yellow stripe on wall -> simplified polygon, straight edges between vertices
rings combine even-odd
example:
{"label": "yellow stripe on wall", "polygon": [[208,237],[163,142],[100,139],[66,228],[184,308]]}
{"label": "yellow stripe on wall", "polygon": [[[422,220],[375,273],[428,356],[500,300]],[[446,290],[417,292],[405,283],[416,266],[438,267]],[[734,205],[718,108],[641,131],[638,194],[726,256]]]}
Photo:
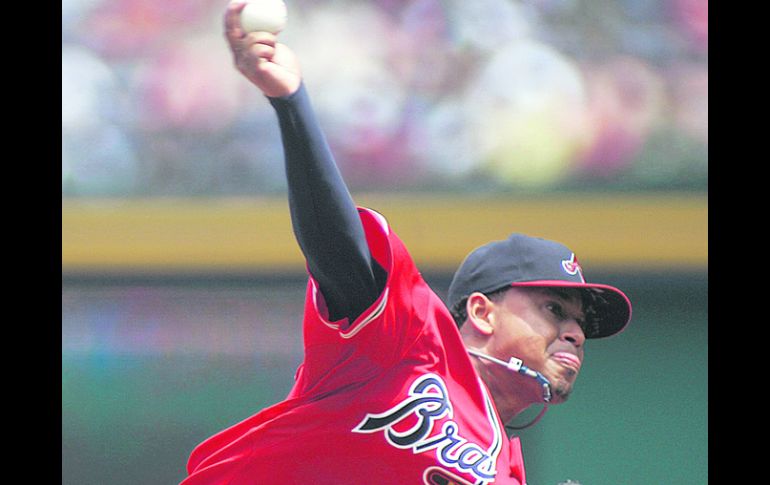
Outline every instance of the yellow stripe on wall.
{"label": "yellow stripe on wall", "polygon": [[[358,203],[381,212],[408,247],[418,265],[425,270],[453,270],[470,250],[493,239],[505,238],[510,232],[521,232],[563,242],[573,250],[587,269],[706,269],[708,257],[708,213],[706,196],[573,196],[540,198],[533,200],[431,197],[381,196],[368,194],[355,196]],[[64,199],[62,203],[62,271],[150,272],[197,271],[207,272],[303,270],[304,263],[293,235],[285,198],[153,199],[142,200],[96,200]]]}

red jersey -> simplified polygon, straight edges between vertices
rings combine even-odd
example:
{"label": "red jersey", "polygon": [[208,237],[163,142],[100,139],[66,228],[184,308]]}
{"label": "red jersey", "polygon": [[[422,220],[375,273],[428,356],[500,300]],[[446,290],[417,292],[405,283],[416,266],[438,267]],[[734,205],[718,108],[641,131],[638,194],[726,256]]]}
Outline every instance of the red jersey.
{"label": "red jersey", "polygon": [[388,273],[386,287],[370,308],[354,321],[329,321],[323,299],[312,276],[308,281],[303,326],[305,357],[297,372],[295,384],[285,400],[207,439],[192,451],[188,464],[189,476],[181,485],[219,484],[374,485],[520,485],[525,483],[525,471],[518,438],[508,439],[488,391],[472,365],[459,332],[446,306],[424,281],[406,249],[382,216],[368,209],[359,210],[372,256]]}

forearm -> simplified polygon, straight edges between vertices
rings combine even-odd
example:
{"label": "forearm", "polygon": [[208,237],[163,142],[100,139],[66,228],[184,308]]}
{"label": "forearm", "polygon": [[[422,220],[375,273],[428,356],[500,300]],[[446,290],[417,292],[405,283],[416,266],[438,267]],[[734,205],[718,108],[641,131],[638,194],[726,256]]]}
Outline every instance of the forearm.
{"label": "forearm", "polygon": [[309,270],[318,283],[325,298],[332,321],[346,316],[352,320],[365,310],[377,297],[381,290],[382,270],[373,262],[355,204],[339,171],[325,137],[318,124],[307,92],[303,84],[294,94],[284,98],[268,98],[277,113],[283,143],[290,210],[293,229],[299,245],[307,261]]}

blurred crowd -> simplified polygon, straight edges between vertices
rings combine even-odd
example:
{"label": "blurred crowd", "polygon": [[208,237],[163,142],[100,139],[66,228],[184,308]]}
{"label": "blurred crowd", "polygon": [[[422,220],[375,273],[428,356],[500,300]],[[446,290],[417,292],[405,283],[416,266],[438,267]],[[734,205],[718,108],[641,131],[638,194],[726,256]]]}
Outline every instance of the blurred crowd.
{"label": "blurred crowd", "polygon": [[[352,191],[508,192],[563,190],[706,190],[708,173],[708,0],[286,0],[290,20],[279,38],[297,51],[316,111]],[[62,0],[62,193],[64,197],[214,196],[276,194],[284,189],[282,149],[274,112],[262,95],[235,71],[222,32],[222,16],[227,0]]]}

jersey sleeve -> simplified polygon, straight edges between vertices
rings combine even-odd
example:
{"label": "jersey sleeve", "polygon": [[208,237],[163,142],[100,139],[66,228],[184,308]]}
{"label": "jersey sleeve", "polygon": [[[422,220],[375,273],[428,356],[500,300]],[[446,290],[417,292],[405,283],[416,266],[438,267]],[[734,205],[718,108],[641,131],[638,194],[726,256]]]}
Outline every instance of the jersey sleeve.
{"label": "jersey sleeve", "polygon": [[335,332],[343,339],[351,339],[381,315],[388,303],[389,289],[394,267],[390,241],[390,228],[385,218],[380,214],[372,210],[360,208],[359,212],[365,231],[367,243],[374,259],[386,272],[388,276],[384,289],[370,306],[360,315],[352,321],[348,318],[334,320],[330,319],[324,296],[316,279],[310,273],[309,282],[309,293],[308,297],[311,307],[306,309],[322,324]]}
{"label": "jersey sleeve", "polygon": [[435,306],[444,305],[425,283],[400,239],[396,236],[383,216],[370,209],[358,208],[372,256],[388,273],[384,288],[372,305],[353,321],[344,318],[336,321],[329,320],[322,295],[311,275],[307,287],[303,328],[305,359],[298,372],[295,395],[319,384],[326,392],[366,379],[392,366],[403,359],[422,333],[428,319],[437,313]]}

